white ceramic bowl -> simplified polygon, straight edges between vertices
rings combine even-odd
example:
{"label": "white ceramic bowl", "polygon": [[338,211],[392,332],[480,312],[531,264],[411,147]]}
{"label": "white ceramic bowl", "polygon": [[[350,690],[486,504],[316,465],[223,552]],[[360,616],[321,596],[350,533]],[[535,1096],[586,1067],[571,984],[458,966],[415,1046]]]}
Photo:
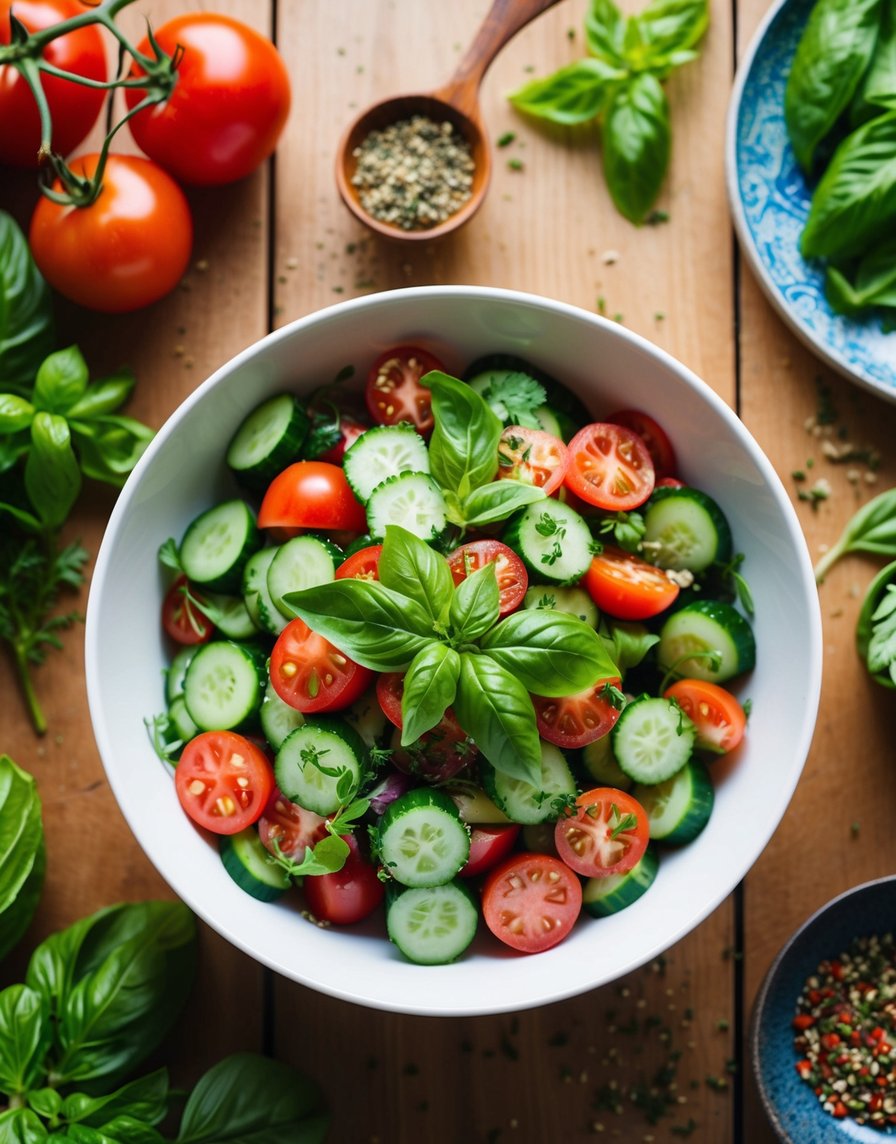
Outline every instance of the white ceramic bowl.
{"label": "white ceramic bowl", "polygon": [[[164,425],[124,487],[110,520],[95,568],[88,605],[86,663],[89,703],[95,734],[113,792],[140,845],[170,886],[201,918],[235,945],[281,974],[325,993],[381,1009],[436,1015],[473,1015],[523,1009],[569,997],[615,979],[655,957],[695,927],[731,893],[764,848],[788,805],[810,745],[820,688],[821,626],[810,561],[793,507],[770,463],[734,413],[708,386],[666,354],[617,324],[561,303],[529,295],[479,287],[451,286],[398,290],[340,303],[281,329],[239,355],[199,387]],[[528,957],[504,949],[486,933],[458,963],[430,969],[408,964],[373,923],[346,932],[320,929],[303,920],[295,903],[261,904],[239,889],[223,869],[215,846],[178,809],[170,775],[151,750],[143,720],[164,708],[163,680],[166,652],[158,618],[163,585],[156,549],[217,499],[234,494],[222,455],[236,425],[262,398],[287,386],[310,391],[353,363],[359,370],[390,345],[424,343],[457,373],[479,354],[502,351],[526,357],[576,390],[596,416],[623,407],[641,407],[662,422],[677,449],[682,477],[716,497],[732,523],[737,550],[747,555],[742,569],[754,594],[758,665],[741,690],[753,702],[747,739],[735,758],[715,764],[716,806],[705,832],[690,846],[664,856],[656,882],[637,903],[607,920],[582,919],[570,938],[548,952]]]}

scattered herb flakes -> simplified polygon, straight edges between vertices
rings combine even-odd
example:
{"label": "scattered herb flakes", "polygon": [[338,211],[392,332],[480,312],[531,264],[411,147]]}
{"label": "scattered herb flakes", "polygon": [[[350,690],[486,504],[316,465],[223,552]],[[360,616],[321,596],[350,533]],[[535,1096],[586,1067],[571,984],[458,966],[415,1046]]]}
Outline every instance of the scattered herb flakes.
{"label": "scattered herb flakes", "polygon": [[860,823],[857,821],[853,821],[850,826],[850,834],[853,839],[858,838],[860,833]]}
{"label": "scattered herb flakes", "polygon": [[496,142],[497,147],[501,148],[505,148],[515,141],[516,137],[516,133],[513,131],[507,131],[500,135]]}
{"label": "scattered herb flakes", "polygon": [[654,226],[663,224],[669,221],[669,213],[664,210],[655,209],[648,214],[644,221],[646,225]]}
{"label": "scattered herb flakes", "polygon": [[522,160],[516,157],[507,160],[507,166],[509,170],[516,171],[522,171],[524,168],[524,164]]}

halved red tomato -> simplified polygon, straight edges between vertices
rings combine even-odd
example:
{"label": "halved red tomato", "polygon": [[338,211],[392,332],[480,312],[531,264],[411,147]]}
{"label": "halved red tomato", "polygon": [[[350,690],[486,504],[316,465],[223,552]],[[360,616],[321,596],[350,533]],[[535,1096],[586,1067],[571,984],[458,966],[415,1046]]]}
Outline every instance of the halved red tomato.
{"label": "halved red tomato", "polygon": [[235,834],[258,820],[265,808],[274,786],[273,768],[263,751],[246,737],[231,731],[205,731],[195,736],[184,748],[175,770],[175,789],[182,807],[195,823],[215,833],[225,835]]}
{"label": "halved red tomato", "polygon": [[459,584],[470,575],[488,563],[494,564],[499,591],[499,611],[502,616],[514,611],[522,602],[528,587],[528,576],[525,566],[519,556],[505,544],[495,539],[484,538],[465,543],[453,551],[447,559],[455,585]]}
{"label": "halved red tomato", "polygon": [[297,862],[301,861],[307,849],[312,847],[327,835],[325,818],[287,799],[278,789],[274,788],[258,822],[258,831],[261,842],[275,856],[278,850],[287,857]]}
{"label": "halved red tomato", "polygon": [[558,819],[555,828],[555,844],[561,860],[574,871],[587,877],[601,876],[627,872],[637,864],[646,849],[649,838],[649,821],[646,812],[639,802],[626,792],[610,787],[598,787],[585,792],[576,799],[576,814]]}
{"label": "halved red tomato", "polygon": [[317,920],[336,925],[346,925],[355,923],[370,915],[382,902],[385,892],[384,883],[379,879],[376,869],[362,852],[356,838],[352,834],[341,836],[349,847],[349,853],[341,870],[325,874],[304,876],[302,887],[309,910]]}
{"label": "halved red tomato", "polygon": [[602,552],[594,556],[582,582],[599,609],[618,619],[627,620],[644,620],[659,614],[671,605],[679,594],[679,587],[663,570],[635,555],[611,545],[605,545]]}
{"label": "halved red tomato", "polygon": [[379,559],[382,552],[382,545],[376,544],[359,549],[346,559],[335,571],[335,579],[342,579],[353,578],[365,580],[377,580]]}
{"label": "halved red tomato", "polygon": [[541,952],[556,945],[570,933],[581,911],[582,889],[580,881],[568,866],[556,858],[543,853],[519,853],[510,857],[489,873],[484,884],[482,898],[483,917],[490,931],[505,944],[523,953]]}
{"label": "halved red tomato", "polygon": [[444,370],[444,366],[434,355],[419,347],[406,345],[391,349],[378,357],[370,368],[365,389],[365,400],[371,416],[377,423],[393,425],[403,421],[411,423],[423,436],[429,434],[434,425],[430,391],[420,384],[420,378],[432,370]]}
{"label": "halved red tomato", "polygon": [[286,626],[277,638],[270,656],[270,677],[273,688],[286,703],[305,714],[341,710],[355,701],[372,682],[374,672],[353,661],[322,636],[315,632],[299,617]]}
{"label": "halved red tomato", "polygon": [[[391,761],[398,770],[432,782],[446,781],[459,773],[477,757],[478,752],[472,741],[457,721],[452,709],[448,708],[439,723],[410,746],[401,746],[399,734],[393,735]],[[386,717],[400,730],[402,725],[403,672],[379,674],[376,683],[377,699]]]}
{"label": "halved red tomato", "polygon": [[513,822],[497,824],[475,824],[470,827],[470,851],[468,860],[458,875],[464,878],[472,878],[484,873],[492,868],[512,850],[521,828],[519,824]]}
{"label": "halved red tomato", "polygon": [[164,596],[162,606],[162,625],[167,635],[178,644],[187,645],[196,645],[209,641],[214,631],[214,627],[209,619],[196,607],[194,600],[202,600],[201,596],[191,588],[185,576],[181,575],[171,585]]}
{"label": "halved red tomato", "polygon": [[697,728],[696,747],[719,754],[724,754],[734,749],[742,741],[746,726],[746,715],[742,706],[730,692],[713,682],[690,678],[676,680],[664,693],[665,697],[675,699]]}
{"label": "halved red tomato", "polygon": [[568,466],[568,451],[564,442],[548,432],[523,426],[512,425],[503,429],[498,447],[498,479],[512,479],[541,488],[549,495],[556,491],[562,483]]}
{"label": "halved red tomato", "polygon": [[675,473],[677,466],[675,451],[667,434],[655,419],[645,412],[635,409],[625,409],[608,416],[605,421],[623,426],[637,433],[643,440],[651,456],[657,478],[670,476]]}
{"label": "halved red tomato", "polygon": [[653,463],[646,445],[641,437],[626,427],[605,422],[596,422],[582,428],[568,443],[569,462],[564,482],[575,494],[588,503],[607,511],[628,511],[638,507],[647,500],[654,487],[655,475]]}
{"label": "halved red tomato", "polygon": [[275,477],[266,491],[258,512],[258,525],[262,528],[304,528],[346,531],[356,533],[365,531],[367,525],[365,510],[350,488],[342,468],[338,465],[323,461],[298,461],[290,465]]}
{"label": "halved red tomato", "polygon": [[535,694],[531,695],[540,737],[564,749],[577,750],[609,733],[619,716],[621,707],[616,706],[614,692],[621,685],[621,680],[617,677],[599,681],[585,691],[562,697],[546,697]]}

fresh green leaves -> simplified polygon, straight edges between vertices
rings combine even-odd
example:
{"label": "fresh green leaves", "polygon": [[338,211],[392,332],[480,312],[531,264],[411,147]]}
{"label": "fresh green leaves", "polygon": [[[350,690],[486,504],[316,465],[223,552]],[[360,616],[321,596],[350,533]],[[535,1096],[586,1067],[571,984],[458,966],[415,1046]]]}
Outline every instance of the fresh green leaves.
{"label": "fresh green leaves", "polygon": [[21,769],[6,755],[0,755],[0,961],[16,945],[24,933],[35,911],[43,882],[45,863],[44,841],[40,799],[33,778]]}
{"label": "fresh green leaves", "polygon": [[50,290],[34,263],[24,235],[10,215],[0,210],[0,383],[4,388],[24,396],[29,393],[38,365],[52,349],[54,332]]}
{"label": "fresh green leaves", "polygon": [[411,533],[395,525],[387,527],[379,567],[380,581],[342,580],[289,594],[286,602],[304,621],[358,662],[380,671],[406,670],[402,708],[404,746],[412,743],[437,724],[452,705],[463,728],[496,769],[531,782],[537,778],[542,760],[530,694],[565,695],[586,689],[600,679],[619,675],[596,631],[576,617],[558,612],[521,611],[499,619],[499,595],[493,564],[486,564],[455,587],[444,559]]}
{"label": "fresh green leaves", "polygon": [[613,0],[591,0],[584,23],[589,56],[566,66],[547,77],[531,81],[509,97],[515,107],[526,114],[570,127],[596,120],[601,125],[603,162],[608,188],[616,208],[629,220],[639,225],[647,220],[662,188],[669,162],[671,139],[668,105],[662,83],[673,70],[698,57],[697,47],[708,26],[707,0],[653,0],[639,13],[625,18]]}
{"label": "fresh green leaves", "polygon": [[896,557],[896,487],[879,494],[866,503],[851,517],[840,536],[815,566],[816,582],[821,583],[834,564],[843,556],[850,552],[863,552],[886,557]]}
{"label": "fresh green leaves", "polygon": [[869,588],[861,610],[857,627],[857,641],[860,653],[865,659],[869,673],[880,683],[889,687],[896,687],[896,562],[882,569]]}

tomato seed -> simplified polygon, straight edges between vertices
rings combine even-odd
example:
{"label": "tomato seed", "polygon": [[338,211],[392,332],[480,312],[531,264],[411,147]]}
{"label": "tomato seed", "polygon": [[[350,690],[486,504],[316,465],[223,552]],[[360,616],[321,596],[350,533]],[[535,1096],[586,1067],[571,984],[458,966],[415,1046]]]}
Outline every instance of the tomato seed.
{"label": "tomato seed", "polygon": [[193,779],[189,784],[189,793],[197,797],[203,794],[206,789],[206,785],[201,779]]}
{"label": "tomato seed", "polygon": [[231,817],[236,811],[236,805],[233,799],[228,795],[219,797],[216,801],[215,806],[216,812],[223,817]]}

